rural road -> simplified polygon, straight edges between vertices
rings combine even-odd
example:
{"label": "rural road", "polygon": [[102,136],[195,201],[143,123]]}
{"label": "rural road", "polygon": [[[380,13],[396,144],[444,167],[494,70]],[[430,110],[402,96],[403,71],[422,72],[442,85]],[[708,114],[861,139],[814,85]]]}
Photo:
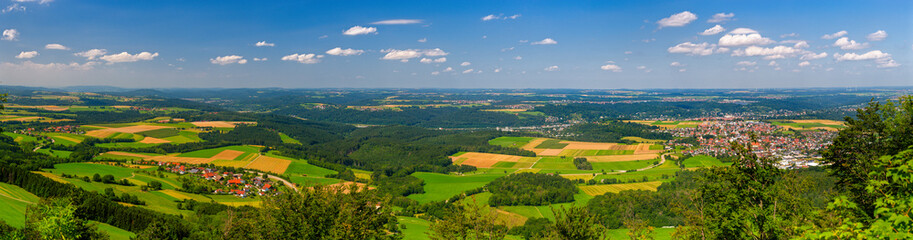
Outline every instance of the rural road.
{"label": "rural road", "polygon": [[[284,179],[274,175],[270,173],[266,173],[268,176],[268,178],[273,180],[280,181],[285,185],[291,188],[297,192],[298,190],[294,183],[292,183]],[[247,170],[248,173],[262,174],[261,173],[253,171]]]}

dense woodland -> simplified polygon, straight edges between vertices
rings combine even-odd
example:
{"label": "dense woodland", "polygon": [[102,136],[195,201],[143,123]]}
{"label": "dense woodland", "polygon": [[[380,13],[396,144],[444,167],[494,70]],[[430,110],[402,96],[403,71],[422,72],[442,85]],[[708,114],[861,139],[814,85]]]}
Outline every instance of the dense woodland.
{"label": "dense woodland", "polygon": [[668,133],[654,131],[660,128],[642,124],[617,121],[606,121],[602,123],[587,123],[574,125],[563,130],[560,134],[561,138],[566,138],[570,140],[580,141],[603,142],[634,143],[636,141],[627,140],[621,138],[630,136],[648,139],[668,140],[672,140],[672,135]]}
{"label": "dense woodland", "polygon": [[518,173],[499,178],[486,185],[486,189],[493,194],[489,200],[489,206],[538,205],[546,205],[554,203],[559,203],[570,202],[574,200],[573,195],[579,191],[572,181],[557,175],[549,174],[527,173]]}

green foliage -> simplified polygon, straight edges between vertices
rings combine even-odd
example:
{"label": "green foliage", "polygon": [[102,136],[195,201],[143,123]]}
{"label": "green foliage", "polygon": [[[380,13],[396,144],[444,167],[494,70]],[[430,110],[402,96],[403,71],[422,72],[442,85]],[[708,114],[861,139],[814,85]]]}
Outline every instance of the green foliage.
{"label": "green foliage", "polygon": [[487,211],[477,204],[468,204],[449,209],[442,218],[431,223],[429,237],[434,240],[448,240],[457,239],[461,240],[476,239],[504,239],[507,233],[507,228],[500,222],[497,219],[494,211]]}
{"label": "green foliage", "polygon": [[561,132],[562,135],[569,136],[568,139],[577,141],[610,142],[634,143],[634,141],[623,139],[623,137],[630,136],[652,139],[672,140],[672,135],[668,133],[657,132],[658,127],[620,121],[608,121],[604,123],[592,123],[578,124],[567,128]]}
{"label": "green foliage", "polygon": [[169,137],[177,136],[180,134],[180,130],[173,128],[162,128],[164,129],[148,130],[150,131],[139,132],[136,134],[142,135],[148,137],[159,138],[161,139]]}
{"label": "green foliage", "polygon": [[873,205],[875,206],[874,217],[869,218],[858,213],[863,210],[856,203],[845,196],[841,196],[836,199],[828,206],[828,210],[834,212],[838,220],[835,226],[827,226],[820,229],[812,229],[805,233],[804,239],[913,239],[913,220],[910,215],[913,210],[913,145],[910,150],[903,151],[893,156],[883,156],[873,163],[872,170],[867,176],[869,180],[865,183],[865,192],[874,198]]}
{"label": "green foliage", "polygon": [[593,170],[593,168],[592,164],[588,162],[586,158],[574,158],[574,164],[578,170]]}
{"label": "green foliage", "polygon": [[489,191],[493,194],[489,200],[489,205],[494,206],[537,205],[546,205],[554,203],[562,203],[574,201],[573,195],[579,191],[572,181],[557,175],[530,173],[525,173],[514,174],[496,179],[486,186]]}
{"label": "green foliage", "polygon": [[569,144],[565,143],[561,143],[561,140],[555,139],[548,139],[539,144],[539,145],[535,146],[535,148],[542,149],[561,149],[567,146]]}
{"label": "green foliage", "polygon": [[258,126],[253,126],[241,125],[236,127],[232,130],[226,133],[221,133],[216,131],[212,132],[200,133],[199,137],[204,140],[212,142],[229,142],[252,145],[279,145],[283,143],[282,139],[277,131]]}
{"label": "green foliage", "polygon": [[563,208],[557,209],[552,209],[556,219],[553,230],[547,239],[572,240],[589,240],[606,239],[606,229],[598,221],[598,217],[590,213],[585,207],[572,207],[567,209]]}
{"label": "green foliage", "polygon": [[97,227],[88,223],[85,219],[80,218],[77,213],[77,207],[70,200],[63,198],[54,198],[52,199],[43,199],[37,204],[29,207],[26,213],[26,222],[23,229],[16,231],[8,228],[8,232],[0,232],[0,238],[7,239],[25,239],[66,240],[89,239],[108,239],[108,235],[98,232]]}

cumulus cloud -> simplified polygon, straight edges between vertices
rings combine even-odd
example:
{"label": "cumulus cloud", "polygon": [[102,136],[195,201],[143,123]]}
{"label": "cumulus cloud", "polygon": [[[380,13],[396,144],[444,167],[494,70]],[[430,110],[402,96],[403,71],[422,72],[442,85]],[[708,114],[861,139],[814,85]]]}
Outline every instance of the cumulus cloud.
{"label": "cumulus cloud", "polygon": [[296,61],[300,63],[307,64],[312,64],[319,63],[320,59],[324,57],[324,55],[318,55],[311,53],[313,54],[295,54],[287,55],[282,57],[281,60],[286,61]]}
{"label": "cumulus cloud", "polygon": [[765,56],[765,60],[777,59],[781,59],[787,56],[792,56],[802,52],[802,50],[786,46],[776,46],[772,48],[767,48],[755,46],[749,46],[749,47],[735,51],[732,55],[735,56]]}
{"label": "cumulus cloud", "polygon": [[343,34],[352,36],[357,35],[372,34],[377,34],[377,29],[374,27],[370,27],[354,26],[344,31]]}
{"label": "cumulus cloud", "polygon": [[451,67],[448,67],[443,70],[441,71],[444,72],[450,72],[455,70]]}
{"label": "cumulus cloud", "polygon": [[877,64],[878,63],[877,67],[880,68],[891,68],[901,66],[892,59],[885,59],[883,60],[876,60]]}
{"label": "cumulus cloud", "polygon": [[697,55],[704,56],[713,54],[715,52],[719,52],[715,44],[711,44],[704,42],[705,43],[696,44],[689,42],[685,42],[669,48],[666,50],[670,53],[681,53],[691,55]]}
{"label": "cumulus cloud", "polygon": [[738,28],[728,33],[719,39],[719,46],[723,46],[727,47],[738,46],[761,45],[765,45],[775,43],[775,41],[765,37],[761,36],[757,31],[747,28]]}
{"label": "cumulus cloud", "polygon": [[870,41],[880,41],[884,40],[887,36],[887,34],[886,32],[882,30],[879,30],[875,32],[868,35],[867,34],[867,39]]}
{"label": "cumulus cloud", "polygon": [[418,24],[423,23],[423,20],[419,19],[391,19],[387,20],[377,21],[370,24],[381,25],[395,25],[414,24]]}
{"label": "cumulus cloud", "polygon": [[424,38],[416,40],[421,43],[424,43],[428,41],[427,38]]}
{"label": "cumulus cloud", "polygon": [[433,57],[442,56],[448,55],[448,53],[438,48],[433,49],[406,49],[402,50],[394,49],[388,49],[380,51],[387,54],[381,59],[386,60],[393,60],[408,61],[409,59],[422,57],[423,56]]}
{"label": "cumulus cloud", "polygon": [[435,71],[431,72],[431,75],[438,75],[441,73],[438,71]]}
{"label": "cumulus cloud", "polygon": [[222,56],[211,59],[210,60],[212,64],[224,65],[233,64],[246,64],[247,60],[242,58],[244,57],[243,56],[233,55],[230,55],[226,56]]}
{"label": "cumulus cloud", "polygon": [[475,70],[473,69],[468,69],[461,72],[464,74],[466,74],[471,73]]}
{"label": "cumulus cloud", "polygon": [[502,68],[498,67],[499,68],[496,68],[492,71],[496,73],[497,73],[501,72]]}
{"label": "cumulus cloud", "polygon": [[812,53],[814,52],[810,52],[806,54],[805,54],[800,57],[800,60],[814,60],[824,58],[828,56],[828,53],[824,52],[818,54]]}
{"label": "cumulus cloud", "polygon": [[669,17],[661,19],[662,20],[657,21],[659,28],[668,27],[680,27],[684,26],[697,19],[697,15],[694,14],[688,11],[685,11],[680,13],[674,14]]}
{"label": "cumulus cloud", "polygon": [[14,3],[1,10],[0,9],[0,13],[5,13],[17,11],[26,11],[26,7],[18,4],[19,3]]}
{"label": "cumulus cloud", "polygon": [[7,29],[3,31],[2,36],[0,39],[8,41],[15,41],[18,39],[19,33],[16,29]]}
{"label": "cumulus cloud", "polygon": [[255,46],[260,47],[273,47],[276,45],[273,43],[269,43],[265,41],[260,41],[256,43],[255,42]]}
{"label": "cumulus cloud", "polygon": [[543,69],[546,71],[558,71],[560,70],[558,66],[554,65],[552,66],[550,66]]}
{"label": "cumulus cloud", "polygon": [[778,66],[778,63],[775,61],[770,61],[768,64],[768,66]]}
{"label": "cumulus cloud", "polygon": [[531,45],[553,45],[558,43],[558,42],[550,38],[546,38],[544,39],[536,42],[532,42]]}
{"label": "cumulus cloud", "polygon": [[269,59],[265,58],[255,58],[257,57],[253,58],[253,61],[266,61]]}
{"label": "cumulus cloud", "polygon": [[423,58],[419,61],[422,63],[443,63],[447,61],[447,59],[446,57],[443,57],[435,59],[427,58]]}
{"label": "cumulus cloud", "polygon": [[40,4],[47,4],[54,1],[55,0],[13,0],[13,2],[18,2],[22,3],[27,2],[38,2]]}
{"label": "cumulus cloud", "polygon": [[803,67],[805,67],[811,65],[810,62],[806,61],[802,61],[804,62],[800,62],[798,65],[798,66]]}
{"label": "cumulus cloud", "polygon": [[106,55],[99,58],[108,62],[108,64],[127,62],[136,62],[142,60],[148,61],[153,59],[158,56],[158,53],[143,52],[135,54],[130,54],[126,52],[122,52],[118,54]]}
{"label": "cumulus cloud", "polygon": [[849,60],[850,61],[866,60],[881,59],[891,58],[891,54],[881,52],[880,50],[875,50],[862,54],[850,53],[842,54],[844,55],[838,54],[834,54],[834,57],[839,61]]}
{"label": "cumulus cloud", "polygon": [[607,71],[616,72],[622,72],[622,68],[620,66],[612,64],[608,64],[600,67],[600,69]]}
{"label": "cumulus cloud", "polygon": [[679,62],[674,62],[670,63],[670,66],[675,67],[680,67],[685,66],[685,65]]}
{"label": "cumulus cloud", "polygon": [[88,60],[92,60],[107,53],[107,49],[93,49],[82,52],[76,53],[73,55],[84,57],[88,58],[86,59]]}
{"label": "cumulus cloud", "polygon": [[733,16],[734,18],[734,13],[727,13],[729,14],[723,13],[718,13],[711,16],[713,17],[706,22],[711,23],[720,23],[732,20]]}
{"label": "cumulus cloud", "polygon": [[522,60],[523,59],[522,56],[517,56],[513,58],[516,60]]}
{"label": "cumulus cloud", "polygon": [[754,66],[758,63],[755,62],[749,61],[741,61],[737,63],[737,65],[744,66]]}
{"label": "cumulus cloud", "polygon": [[341,47],[337,47],[326,51],[326,54],[337,56],[346,56],[359,55],[365,52],[363,51],[365,50],[358,50],[350,48],[346,49],[342,49]]}
{"label": "cumulus cloud", "polygon": [[780,38],[794,37],[798,37],[800,35],[797,33],[791,33],[787,34],[784,34],[780,35]]}
{"label": "cumulus cloud", "polygon": [[45,49],[56,50],[69,50],[69,48],[63,45],[54,43],[55,44],[47,44],[45,47]]}
{"label": "cumulus cloud", "polygon": [[463,62],[459,65],[462,66],[468,66],[472,64],[469,62]]}
{"label": "cumulus cloud", "polygon": [[840,47],[841,49],[846,50],[857,50],[866,48],[870,47],[868,43],[857,43],[857,42],[853,40],[849,40],[848,37],[843,37],[835,41],[834,46]]}
{"label": "cumulus cloud", "polygon": [[844,30],[837,32],[836,33],[823,35],[821,38],[824,39],[833,39],[841,37],[847,34],[848,34],[848,32]]}
{"label": "cumulus cloud", "polygon": [[720,25],[715,25],[715,26],[708,29],[707,29],[701,33],[698,34],[702,35],[706,35],[705,36],[709,35],[713,35],[718,34],[726,30]]}
{"label": "cumulus cloud", "polygon": [[18,59],[29,59],[39,55],[40,54],[36,51],[30,51],[26,52],[24,51],[19,53],[16,57]]}

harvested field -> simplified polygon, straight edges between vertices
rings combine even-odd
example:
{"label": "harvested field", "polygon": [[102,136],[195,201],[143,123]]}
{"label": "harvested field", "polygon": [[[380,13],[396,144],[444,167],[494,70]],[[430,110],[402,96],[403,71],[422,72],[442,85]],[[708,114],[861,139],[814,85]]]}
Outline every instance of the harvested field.
{"label": "harvested field", "polygon": [[558,156],[557,155],[561,154],[561,152],[565,150],[561,149],[545,149],[540,152],[537,152],[537,155]]}
{"label": "harvested field", "polygon": [[266,172],[270,172],[278,174],[281,174],[285,172],[292,161],[283,159],[265,156],[260,156],[245,167],[249,169],[254,169]]}
{"label": "harvested field", "polygon": [[224,128],[234,128],[236,125],[241,124],[256,124],[256,122],[238,122],[216,121],[199,121],[197,122],[192,122],[192,124],[198,127],[203,127]]}
{"label": "harvested field", "polygon": [[0,120],[0,122],[15,121],[20,121],[24,122],[29,121],[36,121],[42,118],[43,117],[34,116],[30,116],[28,117],[23,117],[7,118]]}
{"label": "harvested field", "polygon": [[186,157],[164,156],[155,156],[153,157],[148,157],[147,160],[150,160],[164,162],[175,162],[191,164],[200,164],[209,163],[215,159],[207,158],[200,158]]}
{"label": "harvested field", "polygon": [[530,141],[529,142],[529,143],[522,147],[523,149],[528,150],[532,150],[536,149],[535,147],[539,145],[543,142],[547,140],[549,140],[545,138],[537,138]]}
{"label": "harvested field", "polygon": [[820,120],[788,120],[797,123],[818,123],[828,125],[845,125],[845,123],[841,121],[827,120],[822,120],[818,119]]}
{"label": "harvested field", "polygon": [[635,150],[636,145],[623,145],[615,143],[606,143],[586,142],[564,141],[562,142],[569,144],[563,149],[570,149],[593,150]]}
{"label": "harvested field", "polygon": [[472,152],[468,152],[457,157],[450,157],[454,160],[462,160],[461,165],[468,165],[483,168],[489,168],[498,163],[499,162],[518,162],[522,157],[518,156],[499,154],[484,153]]}
{"label": "harvested field", "polygon": [[83,141],[82,140],[66,136],[52,136],[52,138],[58,138],[63,140],[70,141],[75,143],[79,143]]}
{"label": "harvested field", "polygon": [[652,150],[650,149],[653,144],[647,144],[644,143],[636,145],[635,149],[634,154],[657,154],[663,152],[663,150]]}
{"label": "harvested field", "polygon": [[160,192],[169,196],[179,199],[183,200],[186,199],[192,199],[197,201],[201,201],[206,202],[211,200],[207,198],[200,195],[194,194],[188,194],[181,192],[169,189],[165,189],[167,190],[160,190]]}
{"label": "harvested field", "polygon": [[587,156],[587,161],[592,162],[609,162],[630,161],[645,160],[654,159],[660,156],[656,154],[635,154],[631,155],[620,155],[598,156]]}
{"label": "harvested field", "polygon": [[106,152],[106,154],[118,155],[123,156],[137,157],[144,158],[148,158],[152,156],[147,155],[132,153],[126,152],[112,151],[110,152]]}
{"label": "harvested field", "polygon": [[172,127],[162,126],[140,125],[132,126],[116,128],[111,128],[96,130],[89,131],[84,135],[99,138],[106,138],[116,133],[132,133],[130,134],[141,132],[160,129],[166,128],[170,128]]}
{"label": "harvested field", "polygon": [[566,178],[570,180],[575,180],[580,179],[585,180],[589,180],[594,178],[594,175],[589,173],[585,173],[587,174],[563,174],[559,176]]}
{"label": "harvested field", "polygon": [[234,167],[238,168],[242,168],[247,165],[250,164],[250,161],[244,161],[224,160],[215,160],[209,163],[218,166]]}
{"label": "harvested field", "polygon": [[233,160],[238,157],[245,153],[245,152],[234,150],[225,150],[221,152],[212,157],[212,159],[229,160]]}
{"label": "harvested field", "polygon": [[600,195],[611,192],[612,193],[617,193],[626,190],[644,190],[655,191],[662,182],[658,181],[653,182],[645,182],[637,183],[619,184],[597,185],[580,186],[579,188],[585,193],[589,195],[594,196]]}
{"label": "harvested field", "polygon": [[154,144],[163,143],[170,143],[171,141],[166,140],[157,138],[149,137],[145,137],[140,143]]}

